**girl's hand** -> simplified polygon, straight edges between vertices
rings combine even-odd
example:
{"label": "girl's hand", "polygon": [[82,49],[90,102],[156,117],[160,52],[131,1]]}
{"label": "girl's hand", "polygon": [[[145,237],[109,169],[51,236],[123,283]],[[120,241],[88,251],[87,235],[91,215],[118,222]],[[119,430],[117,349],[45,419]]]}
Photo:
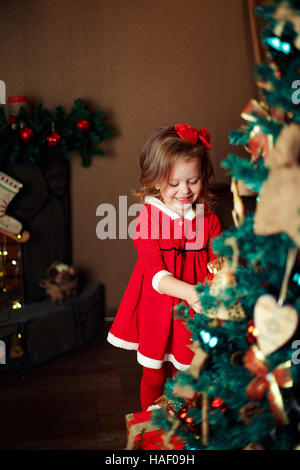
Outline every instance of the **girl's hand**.
{"label": "girl's hand", "polygon": [[202,311],[202,307],[199,298],[199,296],[196,290],[194,285],[189,285],[187,289],[186,296],[185,300],[196,313],[201,313]]}

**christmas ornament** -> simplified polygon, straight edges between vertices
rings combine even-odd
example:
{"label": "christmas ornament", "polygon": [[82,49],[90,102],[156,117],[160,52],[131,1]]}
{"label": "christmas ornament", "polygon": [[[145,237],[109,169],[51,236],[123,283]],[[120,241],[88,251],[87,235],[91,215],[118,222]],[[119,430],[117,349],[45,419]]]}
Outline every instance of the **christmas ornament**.
{"label": "christmas ornament", "polygon": [[288,419],[284,407],[283,400],[281,395],[280,388],[290,388],[293,386],[293,382],[291,372],[291,362],[290,360],[276,366],[271,372],[268,368],[269,364],[264,355],[257,347],[257,346],[253,344],[247,352],[244,358],[245,365],[255,376],[253,380],[248,384],[246,391],[247,396],[259,401],[260,401],[266,393],[271,409],[278,422],[282,425],[288,424]]}
{"label": "christmas ornament", "polygon": [[210,318],[216,318],[223,321],[240,319],[245,318],[245,313],[241,304],[238,299],[234,301],[230,307],[227,307],[223,301],[227,298],[226,289],[229,287],[235,288],[237,285],[234,273],[238,265],[239,251],[237,241],[234,237],[230,237],[224,243],[232,247],[233,251],[232,263],[231,266],[228,259],[224,259],[221,269],[216,273],[212,281],[209,289],[210,295],[215,296],[218,302],[217,307],[205,310],[203,313]]}
{"label": "christmas ornament", "polygon": [[261,155],[264,159],[268,158],[271,150],[273,146],[273,137],[271,134],[267,134],[263,131],[261,126],[255,126],[250,133],[249,137],[249,141],[246,147],[245,147],[247,151],[251,154],[252,161],[257,161]]}
{"label": "christmas ornament", "polygon": [[18,221],[12,217],[7,215],[6,211],[9,204],[23,186],[22,184],[14,179],[10,176],[0,171],[0,229],[2,232],[11,233],[17,235],[22,231],[22,224]]}
{"label": "christmas ornament", "polygon": [[76,125],[76,127],[82,131],[83,133],[84,131],[84,133],[89,131],[90,127],[90,122],[86,119],[82,119],[84,120],[80,120]]}
{"label": "christmas ornament", "polygon": [[245,218],[245,210],[243,202],[240,196],[237,183],[235,179],[236,178],[232,178],[231,187],[231,191],[233,194],[233,206],[232,214],[235,226],[238,227],[242,224]]}
{"label": "christmas ornament", "polygon": [[297,246],[300,246],[300,208],[299,199],[300,177],[300,167],[298,163],[300,155],[300,126],[294,123],[285,127],[280,134],[268,162],[270,169],[268,179],[263,183],[256,209],[254,220],[254,232],[259,235],[270,235],[284,232],[292,239]]}
{"label": "christmas ornament", "polygon": [[21,138],[23,142],[28,143],[32,139],[34,134],[32,129],[28,127],[24,127],[20,129],[19,133]]}
{"label": "christmas ornament", "polygon": [[252,161],[256,161],[261,156],[267,159],[271,150],[273,147],[273,135],[266,133],[261,124],[255,124],[260,120],[269,121],[274,120],[282,122],[283,114],[278,112],[278,110],[274,111],[269,108],[264,102],[251,99],[248,103],[241,114],[242,118],[249,122],[252,126],[249,136],[248,142],[245,148],[249,153],[250,151]]}
{"label": "christmas ornament", "polygon": [[298,324],[298,312],[291,306],[279,306],[275,298],[270,295],[264,295],[259,297],[254,308],[254,323],[259,332],[257,339],[257,343],[263,354],[267,356],[281,347],[294,335]]}
{"label": "christmas ornament", "polygon": [[289,278],[297,256],[297,249],[290,248],[287,255],[286,266],[278,301],[271,295],[266,295],[259,297],[254,308],[254,323],[257,328],[259,333],[257,339],[257,343],[263,354],[267,356],[281,347],[294,335],[298,324],[298,314],[294,307],[288,305],[282,306],[286,298],[288,287]]}
{"label": "christmas ornament", "polygon": [[193,377],[197,379],[199,376],[200,372],[205,366],[209,356],[208,355],[200,346],[200,344],[199,340],[197,340],[189,347],[194,353],[194,355],[189,368],[188,367],[188,371]]}
{"label": "christmas ornament", "polygon": [[55,130],[55,126],[53,122],[52,124],[52,128],[51,132],[46,138],[48,147],[56,147],[60,144],[61,140],[61,136]]}
{"label": "christmas ornament", "polygon": [[207,267],[208,271],[212,274],[216,274],[221,267],[223,263],[223,257],[218,257],[208,263],[207,262]]}

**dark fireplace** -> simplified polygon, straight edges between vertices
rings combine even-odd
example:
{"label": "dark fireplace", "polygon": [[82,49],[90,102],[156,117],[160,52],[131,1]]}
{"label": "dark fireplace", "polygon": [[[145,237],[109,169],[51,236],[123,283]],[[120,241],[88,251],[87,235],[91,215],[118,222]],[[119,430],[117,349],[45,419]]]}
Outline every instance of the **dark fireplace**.
{"label": "dark fireplace", "polygon": [[[5,369],[20,367],[45,361],[83,343],[97,333],[104,317],[105,305],[105,296],[104,287],[101,283],[86,284],[81,275],[79,266],[79,280],[76,295],[66,301],[54,302],[47,296],[44,288],[40,286],[40,281],[45,278],[47,268],[56,260],[71,266],[72,261],[70,202],[70,161],[60,157],[46,159],[42,164],[30,166],[22,163],[2,165],[0,170],[24,185],[7,207],[7,214],[21,222],[24,230],[30,232],[30,239],[24,243],[15,243],[20,263],[20,269],[14,281],[16,285],[2,291],[0,309],[0,338],[6,344],[6,359],[1,367]],[[21,308],[15,308],[12,303],[20,300]],[[6,236],[6,243],[14,244]]]}

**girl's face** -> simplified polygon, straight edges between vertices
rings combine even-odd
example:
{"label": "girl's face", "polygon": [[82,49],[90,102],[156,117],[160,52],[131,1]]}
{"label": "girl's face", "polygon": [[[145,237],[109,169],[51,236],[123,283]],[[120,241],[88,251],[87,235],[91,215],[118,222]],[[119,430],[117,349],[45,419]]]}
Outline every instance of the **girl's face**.
{"label": "girl's face", "polygon": [[191,160],[179,159],[172,167],[169,180],[167,183],[157,187],[161,192],[161,196],[164,203],[169,207],[181,215],[190,209],[191,205],[196,202],[201,193],[202,185],[200,167],[200,163],[198,158],[194,158]]}

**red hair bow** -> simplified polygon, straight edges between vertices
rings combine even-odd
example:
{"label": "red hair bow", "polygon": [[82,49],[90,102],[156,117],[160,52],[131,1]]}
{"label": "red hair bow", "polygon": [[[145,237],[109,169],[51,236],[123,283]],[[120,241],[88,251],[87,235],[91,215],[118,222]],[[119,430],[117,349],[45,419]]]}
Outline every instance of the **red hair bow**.
{"label": "red hair bow", "polygon": [[185,140],[189,140],[195,144],[200,140],[204,145],[206,149],[211,149],[210,140],[210,135],[207,129],[206,128],[200,129],[195,129],[191,126],[187,124],[175,124],[174,129],[178,136]]}

